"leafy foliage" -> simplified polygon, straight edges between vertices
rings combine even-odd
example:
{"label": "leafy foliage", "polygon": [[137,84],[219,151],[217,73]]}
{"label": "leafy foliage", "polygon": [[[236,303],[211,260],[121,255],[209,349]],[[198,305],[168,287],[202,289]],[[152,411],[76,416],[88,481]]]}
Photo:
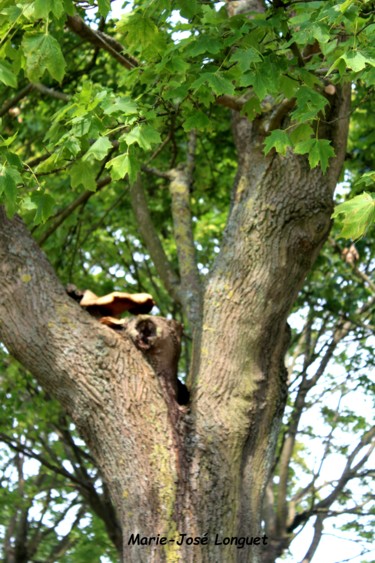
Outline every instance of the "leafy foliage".
{"label": "leafy foliage", "polygon": [[375,222],[375,198],[366,192],[361,195],[357,196],[352,199],[337,206],[333,215],[334,218],[343,215],[343,227],[340,235],[346,238],[357,239],[364,235],[369,225]]}

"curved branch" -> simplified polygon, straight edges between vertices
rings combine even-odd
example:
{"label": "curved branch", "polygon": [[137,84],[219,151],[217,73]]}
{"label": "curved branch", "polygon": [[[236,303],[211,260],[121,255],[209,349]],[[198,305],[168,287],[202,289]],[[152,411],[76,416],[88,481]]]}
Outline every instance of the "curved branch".
{"label": "curved branch", "polygon": [[165,287],[175,301],[181,304],[180,282],[177,276],[173,270],[162,246],[154,225],[149,211],[145,194],[140,176],[139,174],[135,183],[131,185],[130,189],[131,203],[140,233],[144,241],[148,251],[158,273]]}
{"label": "curved branch", "polygon": [[131,56],[122,54],[125,50],[123,46],[113,38],[98,30],[94,30],[87,25],[78,15],[73,16],[68,16],[67,21],[67,25],[69,29],[82,38],[93,45],[97,48],[100,48],[106,51],[124,67],[129,70],[138,66],[138,62]]}
{"label": "curved branch", "polygon": [[28,458],[36,460],[42,465],[57,475],[60,475],[73,483],[82,491],[86,488],[90,490],[89,484],[83,481],[67,471],[64,467],[50,462],[41,455],[34,451],[29,447],[20,443],[13,438],[2,432],[0,434],[0,440],[10,448],[15,451],[21,453]]}
{"label": "curved branch", "polygon": [[[171,423],[167,401],[161,391],[154,371],[127,333],[121,335],[90,317],[66,292],[49,263],[19,217],[10,220],[6,215],[4,209],[0,207],[0,275],[3,287],[0,296],[0,337],[9,352],[37,377],[39,383],[49,394],[57,399],[72,418],[78,431],[86,442],[109,490],[118,518],[126,532],[142,525],[144,535],[151,535],[155,525],[155,517],[147,516],[140,523],[130,507],[139,506],[143,515],[148,513],[150,498],[155,498],[154,483],[162,481],[161,472],[167,472],[173,483],[177,476],[178,458],[174,443],[175,430]],[[151,460],[158,447],[166,448],[165,465],[156,467]],[[166,526],[167,512],[162,515],[161,530]],[[143,442],[144,448],[134,449],[134,444]],[[140,475],[146,475],[141,486],[137,480]],[[147,413],[147,431],[145,431],[145,413]]]}
{"label": "curved branch", "polygon": [[314,533],[312,541],[309,547],[307,552],[302,561],[302,563],[309,563],[312,559],[315,553],[321,539],[323,532],[323,521],[324,519],[322,515],[318,515],[316,518],[316,521],[314,525]]}
{"label": "curved branch", "polygon": [[[327,497],[323,499],[310,509],[296,515],[293,521],[287,528],[287,532],[290,533],[303,523],[307,521],[312,515],[317,514],[324,513],[328,515],[328,509],[337,499],[339,495],[350,480],[358,477],[359,471],[369,458],[375,447],[375,444],[373,440],[375,435],[375,427],[372,428],[366,432],[348,457],[344,470],[336,485]],[[366,452],[356,464],[355,466],[352,466],[353,462],[362,449],[367,446],[369,446]]]}
{"label": "curved branch", "polygon": [[86,203],[93,195],[102,189],[102,188],[111,183],[111,177],[105,177],[97,182],[97,188],[95,192],[87,190],[84,192],[70,204],[63,209],[58,215],[56,219],[43,235],[38,239],[38,243],[42,246],[47,240],[57,229],[65,220],[68,217],[81,205]]}
{"label": "curved branch", "polygon": [[70,96],[67,95],[54,89],[47,87],[44,85],[40,83],[32,83],[32,88],[39,91],[41,93],[54,98],[60,100],[67,102],[71,99]]}
{"label": "curved branch", "polygon": [[200,322],[202,307],[202,288],[197,265],[193,231],[192,226],[192,219],[190,207],[190,187],[192,180],[192,164],[189,162],[184,170],[178,169],[171,171],[171,180],[169,188],[172,200],[172,215],[174,227],[174,234],[176,243],[181,281],[181,295],[188,319],[192,327],[196,326]]}
{"label": "curved branch", "polygon": [[3,105],[0,109],[0,118],[4,115],[15,105],[22,99],[33,89],[33,85],[30,83],[19,91],[15,96],[3,104]]}

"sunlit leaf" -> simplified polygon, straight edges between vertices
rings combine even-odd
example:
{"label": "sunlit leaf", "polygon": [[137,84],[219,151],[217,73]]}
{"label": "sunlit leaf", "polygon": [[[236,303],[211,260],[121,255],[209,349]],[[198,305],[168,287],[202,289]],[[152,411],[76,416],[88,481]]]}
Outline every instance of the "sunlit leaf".
{"label": "sunlit leaf", "polygon": [[36,212],[34,220],[36,224],[43,223],[51,216],[54,208],[55,203],[55,199],[51,195],[38,191],[31,194],[31,200],[36,206]]}
{"label": "sunlit leaf", "polygon": [[108,153],[111,148],[112,148],[112,144],[107,137],[99,137],[82,158],[83,161],[89,160],[91,158],[98,160],[102,160]]}
{"label": "sunlit leaf", "polygon": [[64,76],[66,64],[59,44],[55,38],[48,34],[26,34],[23,40],[23,48],[26,59],[26,71],[28,78],[32,81],[38,81],[47,70],[53,78],[60,82]]}
{"label": "sunlit leaf", "polygon": [[282,130],[274,130],[268,136],[265,141],[265,146],[264,153],[268,154],[273,147],[280,154],[285,155],[288,148],[291,144],[290,138],[286,132]]}
{"label": "sunlit leaf", "polygon": [[70,175],[72,188],[75,188],[81,185],[85,188],[90,191],[96,191],[97,187],[95,178],[96,176],[94,171],[90,163],[79,160],[72,166],[69,173]]}
{"label": "sunlit leaf", "polygon": [[370,194],[364,191],[364,193],[353,198],[337,206],[332,216],[342,222],[342,229],[340,235],[345,238],[357,239],[363,236],[367,230],[375,221],[375,198]]}
{"label": "sunlit leaf", "polygon": [[17,78],[12,69],[11,65],[5,61],[1,61],[0,64],[0,81],[4,83],[4,84],[13,88],[17,88]]}

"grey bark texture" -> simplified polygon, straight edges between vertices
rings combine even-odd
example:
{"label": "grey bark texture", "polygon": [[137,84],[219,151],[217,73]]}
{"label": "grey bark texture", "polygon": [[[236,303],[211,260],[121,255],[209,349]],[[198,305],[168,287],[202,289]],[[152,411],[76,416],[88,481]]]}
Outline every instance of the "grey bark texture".
{"label": "grey bark texture", "polygon": [[[191,393],[190,407],[181,407],[175,402],[172,382],[177,363],[180,329],[173,321],[152,317],[132,321],[120,333],[100,324],[68,297],[45,257],[19,218],[9,219],[0,211],[0,273],[3,287],[0,296],[0,337],[11,354],[33,373],[43,387],[61,402],[90,448],[106,482],[124,534],[124,561],[257,562],[266,558],[266,547],[257,545],[243,549],[215,544],[215,537],[261,536],[261,510],[286,397],[286,378],[283,360],[289,337],[286,320],[292,304],[329,231],[333,192],[345,154],[350,87],[334,96],[325,133],[338,152],[325,176],[319,169],[311,170],[305,157],[289,154],[285,157],[263,154],[264,131],[261,123],[250,123],[235,113],[233,123],[239,165],[233,192],[231,209],[220,252],[203,292],[203,318],[194,328],[193,358],[188,382]],[[150,537],[160,534],[176,540],[180,533],[209,537],[208,545],[128,546],[129,537],[134,534]],[[273,537],[272,551],[285,540],[280,527],[280,537]]]}

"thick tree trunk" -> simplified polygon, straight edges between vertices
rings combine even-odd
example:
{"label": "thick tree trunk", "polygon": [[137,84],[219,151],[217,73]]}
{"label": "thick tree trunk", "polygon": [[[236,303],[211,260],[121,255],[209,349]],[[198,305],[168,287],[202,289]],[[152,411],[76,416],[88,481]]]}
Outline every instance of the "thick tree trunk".
{"label": "thick tree trunk", "polygon": [[[107,484],[125,538],[136,532],[148,536],[168,531],[174,507],[178,465],[174,430],[160,383],[154,371],[128,334],[122,336],[94,319],[67,296],[48,262],[19,219],[9,220],[0,209],[0,268],[2,284],[0,299],[0,337],[10,353],[37,377],[41,385],[52,395],[56,397],[71,416],[82,436],[90,448]],[[135,551],[126,555],[126,561],[143,561]]]}
{"label": "thick tree trunk", "polygon": [[[262,537],[261,526],[262,500],[271,469],[278,431],[286,399],[286,376],[283,359],[289,340],[289,331],[286,319],[299,290],[329,232],[333,202],[333,193],[345,155],[350,96],[349,84],[331,103],[330,116],[331,127],[324,131],[325,137],[331,139],[337,155],[325,176],[319,168],[311,170],[306,159],[290,154],[283,158],[275,154],[265,158],[262,149],[262,128],[236,115],[233,124],[239,159],[239,166],[230,214],[220,253],[208,282],[204,297],[204,313],[199,345],[196,345],[190,384],[192,397],[191,412],[193,426],[190,483],[193,490],[192,498],[198,530],[207,532],[211,540],[218,535],[229,537]],[[261,544],[239,549],[233,546],[213,545],[201,554],[203,561],[260,561],[269,552],[261,540]],[[285,545],[287,514],[283,514],[273,530],[274,536],[267,539],[270,553],[277,546]]]}
{"label": "thick tree trunk", "polygon": [[[189,409],[176,405],[172,380],[175,375],[179,328],[165,319],[134,320],[120,333],[97,322],[68,297],[46,259],[19,219],[9,220],[0,210],[0,267],[2,286],[0,297],[0,337],[12,355],[37,377],[41,385],[61,402],[89,446],[107,484],[123,533],[125,562],[155,561],[239,561],[255,563],[266,553],[268,543],[279,538],[264,538],[261,528],[261,509],[264,490],[267,484],[286,395],[286,385],[283,358],[289,340],[286,319],[298,291],[328,233],[332,208],[332,195],[345,152],[349,88],[332,104],[330,133],[338,154],[326,176],[318,169],[310,170],[306,158],[293,155],[263,157],[261,129],[238,117],[233,120],[239,163],[231,210],[221,250],[204,292],[204,313],[201,326],[195,326],[194,352],[190,377],[191,401]],[[165,545],[130,545],[138,533],[140,538],[167,537]],[[224,545],[224,538],[258,538],[251,546]],[[179,535],[206,538],[208,543],[192,545]],[[281,539],[285,529],[281,524],[274,529]]]}
{"label": "thick tree trunk", "polygon": [[[286,394],[286,377],[283,360],[289,338],[286,318],[306,273],[310,268],[329,230],[332,206],[330,190],[320,171],[311,172],[303,159],[272,157],[266,161],[259,152],[257,162],[253,158],[251,170],[244,170],[239,178],[236,195],[225,236],[224,246],[206,289],[200,351],[194,361],[197,371],[192,388],[192,409],[196,439],[194,463],[199,469],[194,476],[199,493],[196,509],[201,529],[232,536],[261,536],[260,514],[264,488],[267,483]],[[211,554],[211,560],[248,560],[248,552],[218,546]],[[261,551],[258,545],[253,551]]]}

